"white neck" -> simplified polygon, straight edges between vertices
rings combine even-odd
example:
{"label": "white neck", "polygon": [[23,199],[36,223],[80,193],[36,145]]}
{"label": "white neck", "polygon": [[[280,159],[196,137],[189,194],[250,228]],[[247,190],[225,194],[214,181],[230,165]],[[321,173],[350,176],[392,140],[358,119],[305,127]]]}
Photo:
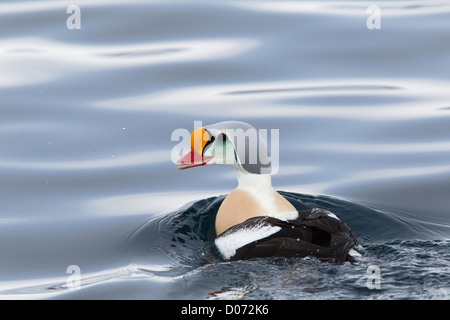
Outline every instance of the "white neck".
{"label": "white neck", "polygon": [[237,169],[236,172],[237,173],[238,185],[237,189],[245,190],[251,193],[251,194],[260,205],[266,210],[271,212],[276,210],[274,195],[274,190],[271,183],[271,175],[265,174],[253,174]]}

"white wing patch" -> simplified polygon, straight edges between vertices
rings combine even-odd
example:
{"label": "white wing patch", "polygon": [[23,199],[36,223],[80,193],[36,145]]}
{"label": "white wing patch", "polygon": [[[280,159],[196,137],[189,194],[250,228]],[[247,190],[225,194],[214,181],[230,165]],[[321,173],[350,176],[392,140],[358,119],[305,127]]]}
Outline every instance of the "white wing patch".
{"label": "white wing patch", "polygon": [[328,212],[327,215],[328,216],[335,219],[340,220],[334,213],[330,212]]}
{"label": "white wing patch", "polygon": [[266,225],[258,224],[249,228],[245,228],[239,229],[234,232],[219,237],[215,239],[215,244],[222,256],[227,260],[231,258],[236,252],[236,250],[254,241],[262,239],[267,237],[281,230],[282,227]]}
{"label": "white wing patch", "polygon": [[276,213],[268,214],[266,215],[285,221],[294,220],[298,218],[298,212],[296,211],[288,211],[286,212]]}
{"label": "white wing patch", "polygon": [[349,250],[348,254],[351,256],[355,258],[356,257],[362,257],[362,255],[357,251],[352,248],[352,249]]}

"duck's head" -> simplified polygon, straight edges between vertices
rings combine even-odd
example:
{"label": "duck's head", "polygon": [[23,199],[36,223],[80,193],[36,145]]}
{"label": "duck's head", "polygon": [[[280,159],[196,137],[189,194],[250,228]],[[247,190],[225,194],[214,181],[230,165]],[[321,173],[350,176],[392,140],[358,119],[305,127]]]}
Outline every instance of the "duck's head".
{"label": "duck's head", "polygon": [[190,144],[191,150],[175,162],[179,164],[178,169],[184,169],[206,165],[216,164],[229,166],[248,173],[257,174],[271,174],[271,160],[269,156],[266,143],[261,133],[248,123],[235,121],[227,121],[197,128],[192,132]]}

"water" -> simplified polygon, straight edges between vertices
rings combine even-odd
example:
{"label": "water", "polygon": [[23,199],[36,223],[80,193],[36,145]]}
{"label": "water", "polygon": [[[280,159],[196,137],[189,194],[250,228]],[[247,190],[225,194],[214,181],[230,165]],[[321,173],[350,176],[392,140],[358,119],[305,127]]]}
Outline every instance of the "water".
{"label": "water", "polygon": [[[395,1],[381,3],[381,29],[367,29],[369,2],[347,2],[175,1],[77,1],[81,14],[81,30],[66,28],[68,1],[2,1],[0,5],[0,289],[1,298],[62,299],[399,299],[448,299],[450,288],[450,220],[448,211],[450,179],[450,5],[437,1]],[[350,226],[358,238],[363,256],[357,265],[320,263],[315,259],[258,259],[229,263],[222,261],[212,243],[214,215],[225,195],[236,186],[233,168],[214,166],[179,171],[171,161],[171,134],[177,127],[192,130],[196,119],[206,124],[229,120],[247,121],[259,129],[280,129],[280,168],[272,183],[298,208],[323,207],[332,211]],[[370,265],[379,267],[380,288],[368,289]],[[70,288],[74,284],[70,266],[79,267],[80,288]]]}

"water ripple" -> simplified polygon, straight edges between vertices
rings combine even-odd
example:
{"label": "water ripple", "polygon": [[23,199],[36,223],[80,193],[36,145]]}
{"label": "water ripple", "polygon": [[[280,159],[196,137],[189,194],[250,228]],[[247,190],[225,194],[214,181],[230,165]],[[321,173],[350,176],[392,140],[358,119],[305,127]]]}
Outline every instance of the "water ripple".
{"label": "water ripple", "polygon": [[77,170],[100,169],[111,168],[149,164],[153,164],[166,161],[170,158],[170,151],[150,151],[146,152],[141,152],[119,156],[112,155],[107,158],[89,160],[69,161],[47,162],[29,162],[18,160],[20,161],[0,161],[0,167],[33,170],[39,169],[40,170]]}
{"label": "water ripple", "polygon": [[336,152],[353,153],[373,153],[377,154],[384,153],[396,154],[401,153],[424,153],[437,152],[441,153],[450,151],[450,141],[443,141],[441,142],[435,141],[419,143],[392,143],[388,144],[386,143],[382,144],[372,143],[338,143],[316,144],[310,148],[314,149],[325,150]]}
{"label": "water ripple", "polygon": [[0,74],[0,88],[33,84],[48,81],[68,74],[82,71],[103,70],[136,66],[155,65],[199,61],[204,61],[228,58],[249,50],[257,45],[255,41],[244,39],[213,39],[170,42],[118,45],[97,46],[53,41],[48,39],[24,38],[13,38],[0,41],[0,55],[2,56],[3,68]]}
{"label": "water ripple", "polygon": [[[274,109],[278,118],[299,117],[320,117],[350,119],[372,121],[384,121],[407,120],[429,117],[441,117],[442,113],[436,112],[436,106],[446,103],[450,97],[447,89],[450,85],[447,81],[401,79],[397,80],[387,79],[341,79],[330,82],[324,81],[305,83],[293,82],[289,83],[247,84],[228,86],[198,86],[191,88],[176,89],[131,97],[98,102],[97,107],[112,109],[124,109],[131,110],[176,112],[182,114],[190,114],[214,117],[218,115],[217,108],[224,107],[228,116],[246,118],[273,117]],[[362,108],[362,104],[352,105],[351,99],[356,96],[364,100],[364,95],[369,95],[368,102],[374,93],[380,96],[390,97],[385,104],[366,105]],[[312,105],[308,102],[286,103],[286,99],[305,97],[328,97],[328,104],[322,105]],[[333,96],[347,96],[349,100],[349,106],[344,106],[337,108],[333,105]],[[406,101],[394,102],[392,97],[407,97]]]}
{"label": "water ripple", "polygon": [[[356,16],[367,17],[367,7],[372,3],[362,3],[347,1],[342,2],[324,1],[319,2],[305,1],[298,2],[296,1],[265,1],[261,2],[247,1],[234,4],[241,8],[245,9],[261,11],[274,13],[275,12],[286,14],[310,14],[333,15]],[[383,15],[396,16],[414,15],[446,12],[450,12],[450,5],[441,1],[430,1],[418,4],[417,1],[399,1],[391,3],[387,2],[382,2]]]}

